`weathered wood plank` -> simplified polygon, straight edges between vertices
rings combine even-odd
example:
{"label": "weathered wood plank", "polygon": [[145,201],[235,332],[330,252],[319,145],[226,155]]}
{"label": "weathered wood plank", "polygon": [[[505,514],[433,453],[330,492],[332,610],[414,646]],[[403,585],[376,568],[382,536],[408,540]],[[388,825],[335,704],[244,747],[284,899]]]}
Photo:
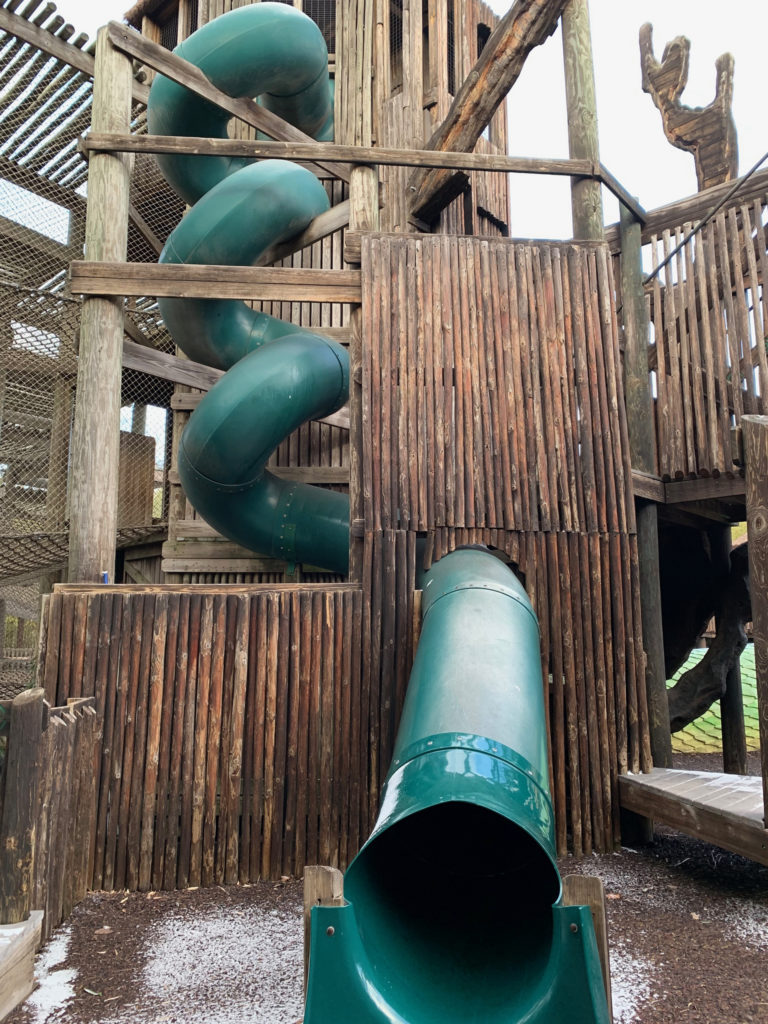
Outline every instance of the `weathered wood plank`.
{"label": "weathered wood plank", "polygon": [[279,268],[259,268],[201,265],[118,263],[75,261],[70,265],[70,287],[73,293],[89,296],[151,296],[162,297],[248,299],[267,301],[359,302],[361,295],[361,279],[359,271]]}
{"label": "weathered wood plank", "polygon": [[[755,818],[755,813],[735,813],[710,801],[709,796],[717,798],[719,785],[724,779],[730,785],[735,777],[708,773],[681,772],[670,769],[655,768],[646,775],[624,775],[619,780],[621,804],[627,809],[661,822],[686,833],[742,855],[763,864],[768,864],[768,833]],[[762,797],[760,780],[756,778],[738,777],[743,786],[750,786],[753,793],[755,810],[760,807]],[[685,781],[696,781],[696,776],[706,776],[705,785],[687,796]]]}
{"label": "weathered wood plank", "polygon": [[[429,140],[427,148],[435,150],[471,150],[507,93],[519,76],[528,54],[554,31],[567,0],[517,0],[498,24],[484,48],[476,64],[459,89],[447,116]],[[409,210],[412,215],[428,222],[434,219],[447,204],[463,191],[467,176],[444,170],[417,171],[409,181]]]}
{"label": "weathered wood plank", "polygon": [[763,785],[764,807],[768,814],[768,417],[744,416],[741,421],[746,465],[750,589],[752,608]]}

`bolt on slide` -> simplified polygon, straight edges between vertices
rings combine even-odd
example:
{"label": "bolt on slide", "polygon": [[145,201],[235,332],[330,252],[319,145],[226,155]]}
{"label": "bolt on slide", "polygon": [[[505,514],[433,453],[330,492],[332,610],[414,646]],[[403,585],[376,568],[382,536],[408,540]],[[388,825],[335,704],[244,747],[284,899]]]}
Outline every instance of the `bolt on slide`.
{"label": "bolt on slide", "polygon": [[[160,298],[159,308],[173,339],[190,358],[227,371],[196,408],[181,439],[178,470],[184,489],[199,514],[223,535],[249,549],[290,562],[308,562],[341,574],[348,571],[349,503],[347,495],[278,478],[264,467],[278,444],[305,421],[328,415],[345,405],[349,390],[349,360],[345,349],[331,340],[254,310],[240,300]],[[309,170],[286,161],[164,154],[157,159],[168,182],[192,207],[167,240],[160,263],[252,265],[269,246],[294,237],[330,205],[325,189]],[[283,3],[260,3],[232,11],[206,24],[173,51],[201,69],[216,88],[234,97],[258,97],[264,106],[318,140],[333,138],[333,98],[328,76],[326,46],[318,26],[298,10]],[[229,114],[167,78],[158,75],[149,92],[148,126],[151,134],[225,138]]]}
{"label": "bolt on slide", "polygon": [[561,883],[555,862],[554,825],[547,778],[547,751],[538,623],[525,591],[512,572],[488,551],[460,549],[442,558],[426,575],[423,592],[423,624],[379,815],[370,838],[349,867],[344,880],[345,906],[312,908],[309,976],[304,1024],[565,1024],[609,1024],[609,1015],[590,908],[560,903]]}

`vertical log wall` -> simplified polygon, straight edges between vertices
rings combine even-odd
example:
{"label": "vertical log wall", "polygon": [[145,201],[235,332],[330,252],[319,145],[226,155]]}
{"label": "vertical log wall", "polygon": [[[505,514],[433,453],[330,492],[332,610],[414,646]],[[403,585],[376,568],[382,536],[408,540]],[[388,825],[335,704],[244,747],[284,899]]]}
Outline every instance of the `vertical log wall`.
{"label": "vertical log wall", "polygon": [[[569,838],[576,853],[609,849],[618,836],[617,778],[621,772],[646,770],[650,763],[640,614],[636,534],[610,260],[606,247],[595,244],[513,244],[501,240],[443,237],[368,236],[363,245],[364,305],[363,477],[366,537],[372,549],[393,531],[406,548],[418,532],[427,536],[427,562],[463,543],[486,543],[507,554],[524,580],[541,622],[543,664],[549,699],[552,779],[560,850]],[[389,589],[403,585],[396,575]]]}

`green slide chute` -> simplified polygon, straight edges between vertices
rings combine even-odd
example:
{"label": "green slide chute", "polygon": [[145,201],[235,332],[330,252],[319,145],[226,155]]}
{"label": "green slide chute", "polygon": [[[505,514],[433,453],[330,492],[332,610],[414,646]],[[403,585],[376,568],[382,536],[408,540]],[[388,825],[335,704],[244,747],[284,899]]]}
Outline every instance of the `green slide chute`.
{"label": "green slide chute", "polygon": [[392,760],[374,832],[345,873],[345,907],[313,907],[310,966],[304,1024],[563,1024],[608,1024],[609,1017],[590,909],[561,905],[548,777],[538,624],[522,585],[500,561],[486,551],[459,550],[443,558],[427,574],[424,587],[423,625]]}
{"label": "green slide chute", "polygon": [[[173,339],[190,358],[229,372],[200,402],[181,438],[178,470],[186,493],[200,515],[224,536],[263,555],[316,565],[344,575],[348,570],[349,504],[347,495],[278,478],[265,468],[270,455],[281,441],[304,422],[332,414],[346,403],[350,386],[347,350],[332,341],[255,310],[238,300],[162,298],[158,305]],[[296,236],[330,206],[325,189],[309,170],[290,162],[167,154],[157,157],[166,179],[187,202],[194,204],[166,242],[160,263],[252,265],[268,247]],[[217,88],[234,97],[256,97],[265,106],[319,141],[333,137],[333,99],[328,77],[326,45],[316,23],[291,6],[279,3],[260,3],[232,11],[204,25],[174,51],[200,68]],[[160,75],[152,83],[147,121],[150,133],[225,138],[229,114],[181,86]]]}

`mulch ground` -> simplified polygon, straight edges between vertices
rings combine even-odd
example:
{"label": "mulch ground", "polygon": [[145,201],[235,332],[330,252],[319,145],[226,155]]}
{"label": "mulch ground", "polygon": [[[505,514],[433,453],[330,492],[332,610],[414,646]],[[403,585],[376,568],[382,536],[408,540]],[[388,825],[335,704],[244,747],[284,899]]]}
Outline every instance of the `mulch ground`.
{"label": "mulch ground", "polygon": [[[56,967],[73,971],[70,999],[43,1006],[26,1005],[7,1018],[9,1024],[101,1024],[117,1022],[191,1024],[293,1024],[301,1013],[301,881],[289,880],[279,883],[149,894],[93,893],[76,909],[68,923],[66,955]],[[560,872],[600,875],[606,888],[611,950],[615,1024],[768,1024],[768,868],[658,826],[653,844],[577,861],[564,857]],[[711,758],[699,764],[675,762],[677,767],[717,769]],[[176,936],[176,945],[167,945],[168,935]]]}

